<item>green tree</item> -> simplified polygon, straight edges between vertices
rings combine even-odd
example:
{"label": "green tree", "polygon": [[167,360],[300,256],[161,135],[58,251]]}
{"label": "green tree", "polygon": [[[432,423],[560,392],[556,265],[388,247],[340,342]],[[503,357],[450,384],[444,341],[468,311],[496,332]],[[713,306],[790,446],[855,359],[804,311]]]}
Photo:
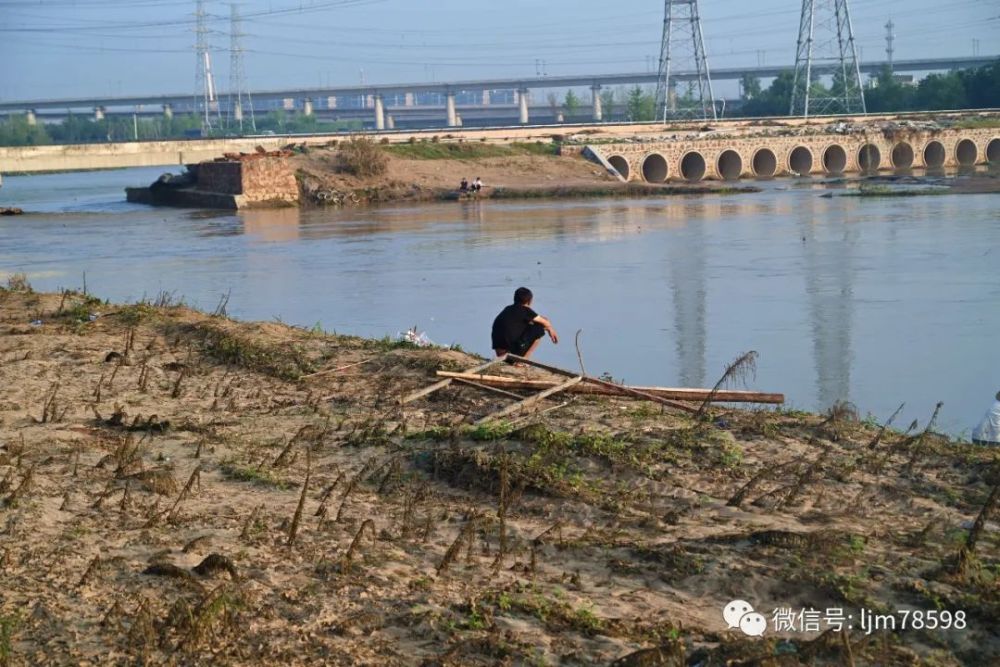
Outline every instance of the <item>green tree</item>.
{"label": "green tree", "polygon": [[601,91],[600,96],[602,107],[602,111],[603,115],[606,120],[612,119],[617,109],[617,97],[615,92],[612,88]]}
{"label": "green tree", "polygon": [[744,74],[740,80],[740,88],[742,92],[742,99],[749,100],[759,97],[762,92],[762,86],[759,78],[750,74]]}
{"label": "green tree", "polygon": [[909,110],[913,108],[916,90],[913,86],[904,85],[895,77],[887,65],[882,68],[874,78],[865,93],[867,111],[875,113]]}
{"label": "green tree", "polygon": [[567,121],[578,114],[582,106],[582,102],[579,97],[575,94],[573,90],[568,90],[563,103],[563,108]]}
{"label": "green tree", "polygon": [[939,110],[968,108],[968,102],[965,87],[961,78],[954,73],[946,74],[932,74],[922,80],[918,86],[916,96],[916,109],[921,110]]}
{"label": "green tree", "polygon": [[42,145],[51,143],[51,139],[44,125],[39,122],[33,125],[29,123],[26,115],[9,116],[6,121],[0,123],[0,145],[13,146],[23,146]]}
{"label": "green tree", "polygon": [[638,85],[630,90],[626,99],[626,106],[627,120],[632,121],[653,121],[656,115],[655,104],[655,99],[653,95]]}

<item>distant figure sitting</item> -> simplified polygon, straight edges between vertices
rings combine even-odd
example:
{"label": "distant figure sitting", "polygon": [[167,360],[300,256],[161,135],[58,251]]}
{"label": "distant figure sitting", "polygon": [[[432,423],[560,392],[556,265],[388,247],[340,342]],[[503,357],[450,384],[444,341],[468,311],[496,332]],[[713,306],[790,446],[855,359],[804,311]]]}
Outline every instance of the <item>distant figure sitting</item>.
{"label": "distant figure sitting", "polygon": [[540,342],[543,335],[547,332],[554,344],[558,344],[558,336],[550,321],[531,309],[533,294],[528,288],[520,287],[515,291],[513,304],[508,306],[495,318],[492,329],[492,347],[498,357],[510,353],[526,358],[530,357]]}
{"label": "distant figure sitting", "polygon": [[463,193],[468,192],[470,187],[467,178],[463,177],[461,181],[459,191]]}
{"label": "distant figure sitting", "polygon": [[977,427],[973,430],[972,437],[973,443],[981,445],[1000,446],[1000,391],[996,395],[996,401],[984,417]]}
{"label": "distant figure sitting", "polygon": [[477,193],[480,192],[483,186],[481,179],[478,176],[473,183],[472,186],[473,191]]}

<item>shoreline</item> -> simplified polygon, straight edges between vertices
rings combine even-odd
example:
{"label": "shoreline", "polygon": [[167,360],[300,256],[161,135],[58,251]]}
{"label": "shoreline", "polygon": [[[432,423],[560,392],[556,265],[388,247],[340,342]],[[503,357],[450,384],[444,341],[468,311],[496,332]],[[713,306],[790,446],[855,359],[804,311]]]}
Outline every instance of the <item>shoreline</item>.
{"label": "shoreline", "polygon": [[[98,661],[109,656],[197,662],[387,664],[472,664],[484,654],[518,663],[635,661],[652,651],[685,663],[770,659],[780,643],[786,664],[842,662],[843,643],[808,632],[768,631],[763,640],[727,630],[720,611],[735,595],[769,612],[772,607],[889,611],[902,608],[963,610],[966,631],[907,630],[870,643],[856,630],[848,637],[855,660],[901,665],[932,658],[956,666],[1000,651],[1000,638],[993,624],[1000,610],[993,580],[1000,540],[996,515],[985,514],[971,552],[962,548],[1000,480],[999,453],[917,429],[906,434],[859,421],[847,405],[825,414],[716,408],[706,421],[646,402],[586,395],[478,426],[471,421],[511,403],[508,397],[458,385],[400,407],[398,397],[437,382],[436,371],[469,369],[483,360],[456,350],[327,334],[270,322],[242,322],[189,309],[164,294],[152,302],[113,305],[81,293],[38,294],[16,279],[0,290],[0,478],[9,534],[2,553],[6,594],[0,605],[14,660]],[[542,370],[502,369],[516,376],[548,377]]]}

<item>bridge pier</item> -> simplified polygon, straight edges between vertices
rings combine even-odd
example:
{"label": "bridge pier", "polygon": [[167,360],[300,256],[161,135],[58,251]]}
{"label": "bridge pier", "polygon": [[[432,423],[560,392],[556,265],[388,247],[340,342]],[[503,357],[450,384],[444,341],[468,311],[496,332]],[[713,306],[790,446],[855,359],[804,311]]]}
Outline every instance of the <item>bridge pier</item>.
{"label": "bridge pier", "polygon": [[395,130],[395,120],[393,114],[388,114],[386,117],[386,123],[387,129],[391,130]]}
{"label": "bridge pier", "polygon": [[529,111],[529,91],[525,88],[518,89],[519,115],[519,120],[520,124],[528,124],[530,120]]}
{"label": "bridge pier", "polygon": [[173,110],[172,105],[168,104],[163,104],[162,106],[163,114],[164,118],[169,121],[173,118]]}
{"label": "bridge pier", "polygon": [[336,96],[327,96],[327,109],[336,109],[338,105],[338,100]]}
{"label": "bridge pier", "polygon": [[94,107],[94,120],[98,122],[104,120],[105,116],[105,108],[100,106]]}
{"label": "bridge pier", "polygon": [[481,104],[484,106],[491,106],[491,91],[488,89],[484,89],[482,92]]}
{"label": "bridge pier", "polygon": [[449,127],[454,127],[458,126],[458,119],[456,109],[455,93],[450,91],[446,94],[446,103],[447,125]]}
{"label": "bridge pier", "polygon": [[592,97],[592,119],[596,122],[603,122],[603,113],[602,102],[600,94],[602,87],[596,84],[591,87]]}
{"label": "bridge pier", "polygon": [[404,95],[404,106],[409,107],[413,107],[415,104],[415,98],[413,92],[405,92]]}
{"label": "bridge pier", "polygon": [[384,130],[386,125],[384,107],[384,100],[382,94],[377,94],[374,98],[375,130]]}
{"label": "bridge pier", "polygon": [[305,98],[303,101],[303,115],[308,117],[314,115],[314,104],[312,98]]}
{"label": "bridge pier", "polygon": [[33,126],[37,125],[37,115],[34,109],[30,109],[26,111],[25,115],[28,126]]}

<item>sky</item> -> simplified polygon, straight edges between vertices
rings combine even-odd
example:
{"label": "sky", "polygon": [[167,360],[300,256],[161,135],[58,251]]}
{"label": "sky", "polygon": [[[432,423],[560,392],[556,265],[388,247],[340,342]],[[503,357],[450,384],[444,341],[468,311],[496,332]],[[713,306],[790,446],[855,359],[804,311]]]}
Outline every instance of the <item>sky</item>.
{"label": "sky", "polygon": [[[242,15],[247,79],[251,90],[322,86],[462,80],[479,78],[646,71],[656,69],[663,18],[663,0],[504,0],[489,2],[466,0],[249,0],[237,4]],[[0,0],[0,100],[35,100],[49,98],[187,93],[194,90],[194,0]],[[851,13],[861,60],[885,60],[887,20],[895,22],[895,59],[1000,54],[1000,0],[852,0]],[[800,0],[700,0],[702,25],[710,67],[793,64],[801,5]],[[228,89],[230,3],[206,0],[216,80],[221,90]]]}

